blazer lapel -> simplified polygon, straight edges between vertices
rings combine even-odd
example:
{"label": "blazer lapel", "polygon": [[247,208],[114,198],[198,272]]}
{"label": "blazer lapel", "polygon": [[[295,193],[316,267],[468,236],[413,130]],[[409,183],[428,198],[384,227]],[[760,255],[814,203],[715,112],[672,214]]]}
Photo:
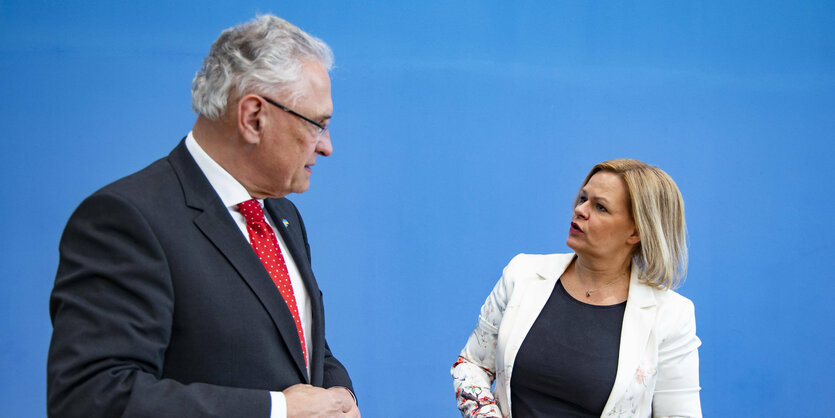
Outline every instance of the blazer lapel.
{"label": "blazer lapel", "polygon": [[551,294],[556,283],[557,279],[538,275],[538,278],[525,287],[519,298],[514,297],[511,302],[512,306],[508,306],[508,311],[512,310],[517,310],[516,319],[511,328],[511,333],[508,339],[505,352],[504,365],[512,365],[524,340],[533,324],[538,317],[541,311]]}
{"label": "blazer lapel", "polygon": [[288,349],[292,354],[299,372],[309,381],[304,361],[304,356],[298,338],[295,323],[287,306],[263,265],[229,214],[226,208],[187,150],[183,142],[169,154],[169,159],[182,185],[187,206],[199,210],[194,219],[194,223],[228,260],[255,294],[274,322]]}
{"label": "blazer lapel", "polygon": [[645,353],[649,337],[654,324],[657,311],[655,298],[652,287],[638,281],[638,269],[633,265],[630,279],[629,292],[623,321],[616,378],[610,395],[604,408],[604,413],[612,409],[615,405],[625,394]]}
{"label": "blazer lapel", "polygon": [[[562,254],[549,260],[536,270],[536,278],[526,284],[519,296],[514,295],[507,308],[508,311],[517,311],[516,318],[511,327],[511,334],[508,339],[504,353],[504,365],[512,365],[522,343],[550,297],[556,284],[560,277],[574,258],[574,253]],[[509,394],[509,380],[508,382],[508,392]]]}

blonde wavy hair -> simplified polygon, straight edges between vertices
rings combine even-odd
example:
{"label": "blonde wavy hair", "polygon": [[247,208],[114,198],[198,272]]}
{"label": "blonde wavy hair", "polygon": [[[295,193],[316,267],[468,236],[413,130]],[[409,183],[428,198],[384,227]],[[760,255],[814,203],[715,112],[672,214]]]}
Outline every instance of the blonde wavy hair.
{"label": "blonde wavy hair", "polygon": [[581,187],[586,185],[594,174],[601,171],[608,171],[619,175],[626,183],[631,216],[641,238],[633,253],[632,260],[640,270],[640,280],[649,285],[663,289],[675,289],[682,284],[686,275],[688,261],[687,236],[683,199],[676,184],[668,174],[658,168],[634,159],[613,159],[595,165],[585,179]]}

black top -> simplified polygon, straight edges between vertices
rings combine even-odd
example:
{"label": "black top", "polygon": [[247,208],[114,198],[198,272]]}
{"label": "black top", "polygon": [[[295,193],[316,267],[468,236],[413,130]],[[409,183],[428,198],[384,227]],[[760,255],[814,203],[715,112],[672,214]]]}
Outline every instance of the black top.
{"label": "black top", "polygon": [[525,338],[515,359],[511,380],[511,399],[512,415],[517,418],[536,417],[599,417],[602,413],[613,386],[617,370],[621,329],[626,302],[608,306],[592,305],[573,299],[558,280],[550,297]]}

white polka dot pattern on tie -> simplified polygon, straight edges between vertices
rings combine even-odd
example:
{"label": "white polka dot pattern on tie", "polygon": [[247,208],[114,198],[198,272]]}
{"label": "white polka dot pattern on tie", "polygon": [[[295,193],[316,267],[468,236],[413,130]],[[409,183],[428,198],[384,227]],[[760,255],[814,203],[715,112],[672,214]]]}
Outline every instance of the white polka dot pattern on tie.
{"label": "white polka dot pattern on tie", "polygon": [[308,360],[304,334],[294,294],[285,262],[273,230],[266,221],[261,205],[257,200],[253,199],[238,204],[238,208],[245,218],[252,247],[275,284],[292,314],[297,330],[306,364]]}

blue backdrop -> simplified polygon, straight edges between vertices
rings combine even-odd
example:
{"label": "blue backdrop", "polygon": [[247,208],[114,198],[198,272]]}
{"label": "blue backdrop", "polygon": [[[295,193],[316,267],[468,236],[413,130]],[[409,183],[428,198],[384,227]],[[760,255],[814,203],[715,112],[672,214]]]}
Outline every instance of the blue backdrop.
{"label": "blue backdrop", "polygon": [[190,81],[220,30],[264,12],[276,13],[329,43],[335,52],[333,156],[319,160],[310,191],[294,198],[308,225],[315,271],[325,295],[330,346],[352,373],[364,417],[457,416],[448,370],[475,324],[478,310],[506,262],[518,252],[564,252],[572,197],[591,165],[615,157],[634,157],[662,167],[678,182],[687,204],[691,257],[689,277],[681,292],[695,302],[701,347],[702,404],[706,416],[820,416],[832,414],[834,402],[833,250],[835,181],[831,172],[835,133],[835,3],[826,1],[588,2],[519,1],[411,2],[170,2],[0,1],[0,164],[3,286],[0,303],[0,416],[41,416],[45,414],[45,361],[51,332],[47,303],[56,270],[58,238],[71,211],[92,191],[167,154],[191,128]]}

